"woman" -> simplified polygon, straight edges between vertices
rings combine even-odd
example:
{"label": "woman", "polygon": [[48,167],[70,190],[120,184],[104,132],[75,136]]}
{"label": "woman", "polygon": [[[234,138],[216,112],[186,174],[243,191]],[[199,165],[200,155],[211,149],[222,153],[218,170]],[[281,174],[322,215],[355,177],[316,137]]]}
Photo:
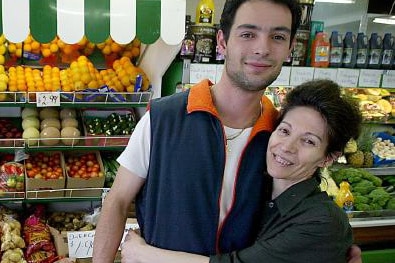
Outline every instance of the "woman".
{"label": "woman", "polygon": [[345,145],[350,138],[357,138],[360,130],[361,117],[357,107],[341,96],[340,87],[334,82],[327,80],[315,80],[303,84],[295,88],[287,95],[276,130],[271,135],[268,146],[266,159],[267,165],[268,178],[272,178],[271,201],[267,202],[264,207],[265,211],[261,231],[254,245],[248,248],[228,254],[220,254],[208,257],[181,252],[169,251],[149,246],[137,234],[129,233],[123,246],[122,253],[122,262],[145,263],[167,263],[186,262],[190,263],[259,262],[312,262],[327,263],[346,262],[347,251],[352,244],[352,230],[345,214],[328,196],[325,192],[321,192],[319,188],[320,180],[319,169],[331,165],[334,160],[340,156]]}

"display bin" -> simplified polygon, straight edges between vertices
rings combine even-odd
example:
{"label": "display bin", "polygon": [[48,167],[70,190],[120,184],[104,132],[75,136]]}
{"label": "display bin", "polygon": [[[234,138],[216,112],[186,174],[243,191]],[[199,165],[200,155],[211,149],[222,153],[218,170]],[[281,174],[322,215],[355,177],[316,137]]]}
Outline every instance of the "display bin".
{"label": "display bin", "polygon": [[[84,133],[86,137],[85,140],[85,146],[126,146],[130,138],[130,134],[128,135],[113,135],[107,136],[103,133],[97,134],[90,133],[87,124],[88,121],[97,118],[103,121],[112,114],[115,113],[121,116],[124,116],[131,113],[135,125],[136,122],[136,117],[133,110],[127,109],[119,109],[117,110],[84,110],[82,113],[82,117]],[[112,125],[117,125],[116,123]]]}
{"label": "display bin", "polygon": [[76,157],[74,156],[81,156],[90,153],[94,153],[99,164],[100,170],[103,174],[103,176],[90,178],[75,178],[71,177],[66,168],[66,182],[65,197],[100,197],[102,194],[102,189],[104,186],[105,178],[104,173],[104,169],[103,165],[99,151],[90,152],[80,151],[73,151],[71,152],[65,153],[65,157],[66,161],[70,156]]}
{"label": "display bin", "polygon": [[[64,197],[64,190],[66,181],[65,164],[63,154],[59,152],[54,151],[54,152],[43,153],[48,156],[51,156],[57,153],[60,154],[60,158],[61,166],[63,173],[63,177],[58,179],[52,179],[30,178],[27,175],[26,166],[25,164],[25,171],[26,193],[26,198],[32,198],[30,199],[39,198],[57,198]],[[33,152],[30,156],[34,156]],[[24,163],[26,164],[26,159]]]}

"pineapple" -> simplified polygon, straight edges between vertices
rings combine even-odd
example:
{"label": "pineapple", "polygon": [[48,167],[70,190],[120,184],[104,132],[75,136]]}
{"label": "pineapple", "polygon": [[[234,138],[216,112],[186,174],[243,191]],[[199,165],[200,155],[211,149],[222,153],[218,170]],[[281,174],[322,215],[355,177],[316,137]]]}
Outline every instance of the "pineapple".
{"label": "pineapple", "polygon": [[356,152],[349,154],[346,155],[347,163],[356,168],[359,168],[363,166],[364,164],[364,154],[361,150],[357,150]]}
{"label": "pineapple", "polygon": [[375,138],[373,135],[372,129],[369,129],[369,127],[364,127],[361,134],[358,139],[357,141],[358,149],[363,152],[364,157],[364,161],[362,167],[368,168],[373,167],[374,161],[374,156],[372,152],[373,144],[375,142]]}

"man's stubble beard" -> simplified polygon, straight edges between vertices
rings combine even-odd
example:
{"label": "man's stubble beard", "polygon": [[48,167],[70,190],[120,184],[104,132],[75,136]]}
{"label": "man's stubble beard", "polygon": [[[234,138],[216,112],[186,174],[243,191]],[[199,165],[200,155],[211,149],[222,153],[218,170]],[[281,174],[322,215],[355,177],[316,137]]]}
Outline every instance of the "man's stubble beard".
{"label": "man's stubble beard", "polygon": [[228,76],[233,83],[238,87],[244,90],[251,91],[260,91],[264,90],[276,80],[279,75],[281,71],[281,67],[270,75],[267,78],[263,77],[259,79],[255,78],[251,79],[241,70],[233,72],[229,69],[228,65],[225,62],[225,69]]}

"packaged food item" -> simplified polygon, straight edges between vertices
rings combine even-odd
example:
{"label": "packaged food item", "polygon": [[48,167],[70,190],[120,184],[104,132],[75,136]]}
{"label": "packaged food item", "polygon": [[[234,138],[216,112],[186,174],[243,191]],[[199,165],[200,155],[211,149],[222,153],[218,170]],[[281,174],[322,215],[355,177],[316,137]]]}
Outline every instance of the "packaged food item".
{"label": "packaged food item", "polygon": [[215,5],[213,0],[200,0],[196,8],[196,24],[213,26],[214,25]]}
{"label": "packaged food item", "polygon": [[367,37],[364,33],[360,32],[357,36],[357,48],[356,67],[359,68],[367,68],[368,58],[368,41]]}
{"label": "packaged food item", "polygon": [[390,34],[392,33],[387,33],[384,35],[383,42],[383,46],[381,64],[381,68],[386,69],[391,69],[393,63],[394,57],[393,49],[394,47],[394,37]]}
{"label": "packaged food item", "polygon": [[346,33],[343,40],[343,53],[342,66],[345,68],[354,68],[356,64],[357,46],[356,40],[356,36],[351,32],[346,32]]}
{"label": "packaged food item", "polygon": [[312,45],[311,62],[311,66],[316,67],[328,67],[329,65],[329,60],[330,44],[326,33],[324,32],[317,32],[317,33],[314,40]]}
{"label": "packaged food item", "polygon": [[330,49],[329,66],[337,68],[341,67],[342,63],[343,51],[342,35],[337,31],[332,31],[330,39]]}
{"label": "packaged food item", "polygon": [[378,33],[372,33],[370,38],[369,41],[368,64],[368,68],[377,69],[381,68],[382,49],[383,45],[382,41],[382,37],[377,34]]}
{"label": "packaged food item", "polygon": [[354,207],[354,197],[350,189],[350,186],[348,182],[344,181],[340,183],[340,189],[335,199],[336,204],[340,207],[342,208],[349,218],[351,218],[353,213]]}

